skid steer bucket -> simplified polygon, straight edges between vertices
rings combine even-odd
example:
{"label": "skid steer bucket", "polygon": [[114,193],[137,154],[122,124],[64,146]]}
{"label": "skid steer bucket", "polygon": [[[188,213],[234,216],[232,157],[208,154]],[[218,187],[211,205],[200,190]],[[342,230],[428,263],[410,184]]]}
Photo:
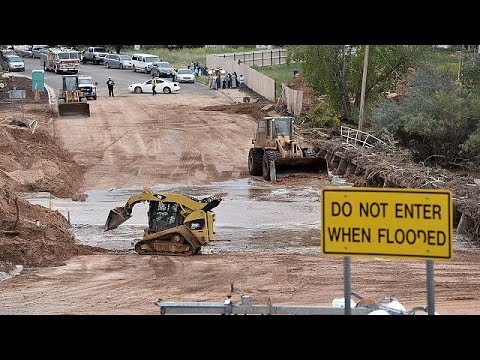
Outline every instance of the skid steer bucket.
{"label": "skid steer bucket", "polygon": [[319,174],[323,172],[327,172],[328,168],[326,159],[319,157],[313,157],[311,158],[289,158],[277,159],[275,162],[275,172],[277,178],[285,177],[290,175],[315,174]]}
{"label": "skid steer bucket", "polygon": [[127,213],[125,207],[116,207],[110,211],[105,224],[105,231],[111,230],[116,228],[123,223],[128,220],[131,216],[131,214]]}
{"label": "skid steer bucket", "polygon": [[90,108],[89,103],[85,102],[80,102],[76,103],[72,102],[73,103],[60,103],[58,104],[59,116],[79,116],[90,117]]}

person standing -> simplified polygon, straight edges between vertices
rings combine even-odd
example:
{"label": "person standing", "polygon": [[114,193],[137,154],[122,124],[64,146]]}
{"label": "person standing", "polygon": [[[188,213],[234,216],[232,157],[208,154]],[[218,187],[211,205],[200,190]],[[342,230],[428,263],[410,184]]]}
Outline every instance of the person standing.
{"label": "person standing", "polygon": [[157,94],[156,90],[156,86],[157,82],[156,78],[153,78],[151,83],[152,87],[152,95],[156,95]]}
{"label": "person standing", "polygon": [[238,79],[239,84],[239,88],[242,89],[244,88],[244,84],[245,80],[243,75],[241,74]]}
{"label": "person standing", "polygon": [[106,83],[108,87],[109,92],[109,96],[115,97],[114,96],[114,86],[115,84],[113,80],[109,77]]}
{"label": "person standing", "polygon": [[228,74],[226,71],[223,76],[223,83],[222,87],[223,89],[227,88],[228,78]]}

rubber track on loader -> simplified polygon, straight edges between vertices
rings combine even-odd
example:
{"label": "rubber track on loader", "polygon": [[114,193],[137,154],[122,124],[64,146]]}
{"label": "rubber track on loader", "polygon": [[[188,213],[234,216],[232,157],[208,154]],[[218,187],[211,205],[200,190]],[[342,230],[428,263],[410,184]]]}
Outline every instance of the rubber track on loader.
{"label": "rubber track on loader", "polygon": [[[166,255],[170,256],[174,255],[187,256],[191,256],[197,254],[201,250],[201,246],[196,248],[192,242],[178,233],[168,234],[163,237],[154,239],[146,240],[142,240],[138,241],[135,245],[135,250],[138,254],[143,255]],[[176,242],[172,240],[175,236],[180,236],[182,240],[187,243]],[[149,249],[150,250],[142,249],[142,245],[148,245]]]}

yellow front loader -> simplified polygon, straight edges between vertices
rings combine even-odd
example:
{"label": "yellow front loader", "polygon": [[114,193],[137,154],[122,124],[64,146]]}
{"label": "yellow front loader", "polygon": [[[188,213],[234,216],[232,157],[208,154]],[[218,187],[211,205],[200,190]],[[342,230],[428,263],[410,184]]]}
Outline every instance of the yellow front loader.
{"label": "yellow front loader", "polygon": [[59,116],[81,116],[90,117],[90,112],[89,105],[87,99],[78,85],[78,75],[63,75],[62,78],[63,86],[59,93],[58,100],[58,108]]}
{"label": "yellow front loader", "polygon": [[257,121],[257,128],[252,142],[253,146],[249,151],[248,162],[249,173],[252,175],[262,175],[266,180],[273,181],[283,176],[291,174],[313,173],[317,174],[328,171],[327,161],[323,158],[318,156],[315,151],[301,146],[295,139],[293,126],[294,118],[290,117],[265,117]]}

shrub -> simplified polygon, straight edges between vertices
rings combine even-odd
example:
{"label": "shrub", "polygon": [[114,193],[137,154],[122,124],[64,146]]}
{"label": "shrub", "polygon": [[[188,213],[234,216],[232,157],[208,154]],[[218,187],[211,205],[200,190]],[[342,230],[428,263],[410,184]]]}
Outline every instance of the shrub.
{"label": "shrub", "polygon": [[480,142],[480,122],[478,114],[480,114],[480,97],[466,88],[454,83],[453,79],[447,75],[426,68],[418,70],[410,82],[411,87],[402,101],[396,102],[389,100],[382,103],[373,111],[372,118],[376,136],[385,132],[392,134],[403,145],[409,148],[417,161],[428,161],[446,164],[456,162],[461,158],[465,160],[471,160],[478,155]]}
{"label": "shrub", "polygon": [[311,107],[307,114],[311,121],[309,123],[308,127],[338,127],[340,124],[340,115],[335,111],[333,107],[330,103],[323,101],[316,101]]}

